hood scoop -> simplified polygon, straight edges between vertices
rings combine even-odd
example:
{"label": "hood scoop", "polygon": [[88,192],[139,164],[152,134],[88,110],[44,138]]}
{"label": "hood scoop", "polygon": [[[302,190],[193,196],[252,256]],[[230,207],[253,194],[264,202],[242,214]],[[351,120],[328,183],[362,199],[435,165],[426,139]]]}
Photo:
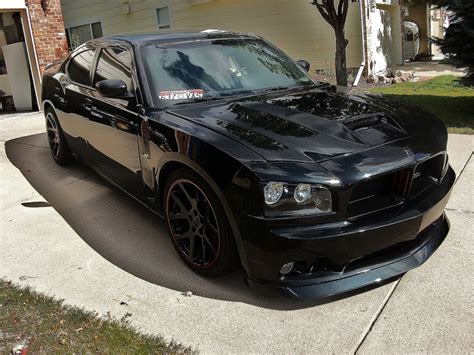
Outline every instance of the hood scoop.
{"label": "hood scoop", "polygon": [[355,135],[365,142],[373,146],[381,144],[398,139],[407,137],[406,133],[397,122],[383,113],[376,113],[372,114],[366,114],[348,118],[340,122],[349,129]]}

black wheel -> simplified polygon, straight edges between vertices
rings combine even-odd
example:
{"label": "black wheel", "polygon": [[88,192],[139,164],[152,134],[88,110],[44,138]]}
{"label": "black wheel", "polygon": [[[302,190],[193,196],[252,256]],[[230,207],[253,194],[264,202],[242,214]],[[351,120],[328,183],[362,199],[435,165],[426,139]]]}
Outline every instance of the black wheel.
{"label": "black wheel", "polygon": [[56,115],[53,110],[49,109],[45,112],[48,141],[51,153],[55,161],[59,165],[66,165],[72,161],[72,156],[68,146]]}
{"label": "black wheel", "polygon": [[179,255],[192,270],[204,276],[211,277],[216,277],[224,275],[234,270],[237,266],[238,256],[233,235],[223,207],[214,191],[206,181],[189,169],[180,169],[172,173],[166,184],[164,192],[164,210],[172,241]]}

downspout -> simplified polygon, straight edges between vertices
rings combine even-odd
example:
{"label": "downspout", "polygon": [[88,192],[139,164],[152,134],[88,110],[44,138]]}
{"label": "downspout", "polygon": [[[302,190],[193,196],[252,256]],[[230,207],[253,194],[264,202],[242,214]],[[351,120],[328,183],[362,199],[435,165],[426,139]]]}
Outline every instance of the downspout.
{"label": "downspout", "polygon": [[430,39],[431,37],[431,5],[427,4],[426,7],[426,11],[427,17],[426,15],[427,29],[427,42],[428,54],[430,58],[431,61],[432,59],[432,43]]}
{"label": "downspout", "polygon": [[359,5],[361,25],[361,31],[362,53],[362,62],[352,86],[356,88],[358,84],[365,68],[366,62],[366,52],[367,48],[366,37],[367,32],[366,29],[367,29],[365,13],[365,0],[359,0]]}

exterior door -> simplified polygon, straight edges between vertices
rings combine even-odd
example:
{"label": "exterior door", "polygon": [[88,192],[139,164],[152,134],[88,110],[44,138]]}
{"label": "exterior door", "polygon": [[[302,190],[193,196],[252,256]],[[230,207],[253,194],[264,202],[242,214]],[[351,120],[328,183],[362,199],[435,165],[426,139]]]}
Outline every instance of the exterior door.
{"label": "exterior door", "polygon": [[67,65],[67,77],[64,81],[63,93],[59,92],[56,93],[58,101],[56,105],[56,111],[62,128],[66,136],[68,143],[74,152],[78,154],[87,162],[89,162],[88,148],[87,138],[92,127],[90,122],[91,116],[90,108],[93,89],[92,86],[91,69],[95,60],[96,53],[96,49],[86,49],[73,57]]}
{"label": "exterior door", "polygon": [[91,118],[94,128],[88,135],[89,148],[95,168],[102,174],[127,191],[138,197],[142,195],[141,171],[137,139],[138,131],[138,106],[134,94],[134,83],[132,79],[132,55],[128,48],[117,46],[117,47],[104,47],[99,54],[93,80],[93,86],[103,80],[113,79],[120,80],[126,83],[131,98],[124,99],[106,98],[101,96],[98,92],[94,90],[91,105]]}

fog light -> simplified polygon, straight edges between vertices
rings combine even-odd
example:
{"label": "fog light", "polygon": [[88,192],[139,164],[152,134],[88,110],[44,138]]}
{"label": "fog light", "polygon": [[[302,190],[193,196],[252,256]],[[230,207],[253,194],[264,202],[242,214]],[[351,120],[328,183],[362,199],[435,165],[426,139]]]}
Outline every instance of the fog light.
{"label": "fog light", "polygon": [[291,262],[284,264],[281,269],[280,272],[282,275],[286,275],[292,272],[293,269],[295,264],[294,262]]}
{"label": "fog light", "polygon": [[284,188],[284,184],[280,182],[269,182],[264,188],[264,195],[265,201],[267,205],[273,205],[277,203],[279,201],[283,194]]}
{"label": "fog light", "polygon": [[296,188],[294,192],[294,199],[295,199],[297,203],[302,204],[308,201],[311,197],[312,189],[311,185],[307,184],[299,184]]}

